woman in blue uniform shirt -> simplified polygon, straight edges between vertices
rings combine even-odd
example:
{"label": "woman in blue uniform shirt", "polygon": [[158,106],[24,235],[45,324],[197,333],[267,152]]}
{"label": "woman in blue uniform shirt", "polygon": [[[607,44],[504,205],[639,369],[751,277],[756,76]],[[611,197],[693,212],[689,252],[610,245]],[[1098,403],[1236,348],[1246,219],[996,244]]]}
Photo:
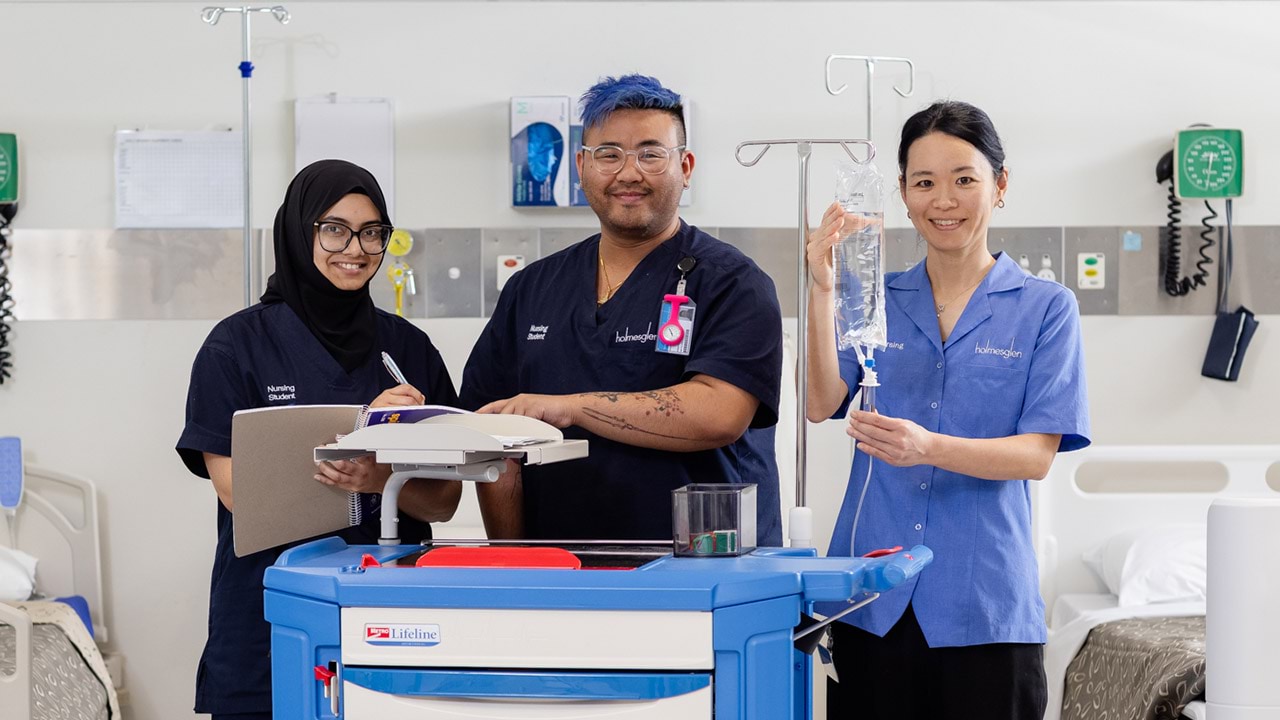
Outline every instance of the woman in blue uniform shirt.
{"label": "woman in blue uniform shirt", "polygon": [[[426,335],[405,320],[375,308],[367,285],[380,266],[392,228],[382,193],[371,173],[345,161],[324,160],[306,167],[292,180],[274,223],[275,271],[260,302],[223,320],[213,330],[195,358],[187,402],[186,424],[176,449],[193,474],[211,479],[218,495],[216,551],[211,582],[208,639],[197,671],[195,712],[211,713],[214,718],[271,718],[269,624],[263,618],[263,574],[285,547],[235,558],[232,541],[231,422],[235,411],[266,406],[306,404],[458,404],[454,387],[440,355]],[[378,536],[378,495],[389,476],[389,467],[360,459],[318,465],[316,481],[360,493],[364,522],[339,534],[350,543],[375,543]],[[407,483],[400,497],[401,535],[411,542],[431,537],[428,522],[450,519],[460,498],[460,483],[419,479]],[[410,383],[398,386],[381,364],[380,350],[396,358]]]}
{"label": "woman in blue uniform shirt", "polygon": [[[855,459],[828,555],[860,555],[879,548],[922,543],[934,550],[934,562],[915,580],[833,625],[832,644],[839,683],[829,683],[828,718],[1010,718],[1040,720],[1047,700],[1041,650],[1047,636],[1032,541],[1028,480],[1044,479],[1056,453],[1087,447],[1089,431],[1078,311],[1074,296],[1060,284],[1030,276],[1006,255],[991,256],[986,243],[989,219],[1002,202],[1009,182],[1000,140],[986,113],[961,102],[940,102],[911,117],[904,126],[899,150],[900,188],[914,226],[927,245],[926,259],[908,271],[886,275],[887,348],[877,356],[877,413],[850,411],[848,433],[857,441]],[[863,376],[853,351],[838,354],[834,340],[832,246],[855,219],[833,204],[808,242],[808,263],[814,279],[810,300],[808,409],[811,421],[843,416]],[[857,508],[870,472],[860,516]]]}

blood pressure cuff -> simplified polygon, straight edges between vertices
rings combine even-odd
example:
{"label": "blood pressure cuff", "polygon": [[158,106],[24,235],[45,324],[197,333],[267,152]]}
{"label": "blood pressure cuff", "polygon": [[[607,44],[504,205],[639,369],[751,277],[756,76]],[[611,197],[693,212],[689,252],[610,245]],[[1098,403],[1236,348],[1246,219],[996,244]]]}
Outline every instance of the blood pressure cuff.
{"label": "blood pressure cuff", "polygon": [[1202,369],[1202,376],[1229,381],[1237,381],[1244,356],[1258,325],[1253,313],[1242,306],[1234,312],[1222,312],[1218,313],[1208,347]]}

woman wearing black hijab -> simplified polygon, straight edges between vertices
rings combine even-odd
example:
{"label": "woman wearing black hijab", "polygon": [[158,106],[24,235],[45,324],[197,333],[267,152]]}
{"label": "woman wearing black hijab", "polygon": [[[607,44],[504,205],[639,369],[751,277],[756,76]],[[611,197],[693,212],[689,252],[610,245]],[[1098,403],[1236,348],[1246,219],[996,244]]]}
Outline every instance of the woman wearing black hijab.
{"label": "woman wearing black hijab", "polygon": [[[263,574],[287,546],[235,558],[232,541],[231,422],[235,411],[268,406],[314,404],[457,404],[456,392],[440,355],[425,334],[405,320],[374,307],[367,285],[378,269],[392,228],[382,193],[371,173],[346,161],[322,160],[303,169],[290,184],[273,226],[276,269],[260,302],[223,320],[212,331],[194,361],[187,402],[186,424],[176,449],[191,472],[212,481],[218,496],[217,545],[210,590],[209,636],[198,668],[195,711],[221,719],[257,720],[271,715],[270,628],[263,616]],[[349,543],[371,544],[378,538],[378,494],[389,476],[389,467],[361,459],[319,465],[315,480],[361,494],[363,523],[340,533]],[[462,492],[457,482],[418,479],[406,484],[400,496],[401,534],[408,543],[431,537],[428,522],[449,520]],[[380,351],[387,351],[405,372],[409,384],[397,385],[381,364]]]}

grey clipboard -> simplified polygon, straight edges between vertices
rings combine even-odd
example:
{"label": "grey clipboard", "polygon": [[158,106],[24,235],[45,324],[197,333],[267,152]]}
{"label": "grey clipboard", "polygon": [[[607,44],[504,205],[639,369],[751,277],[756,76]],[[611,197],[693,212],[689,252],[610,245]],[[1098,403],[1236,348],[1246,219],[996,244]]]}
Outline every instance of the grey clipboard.
{"label": "grey clipboard", "polygon": [[232,424],[232,490],[234,551],[238,557],[349,527],[349,492],[315,481],[316,468],[313,453],[316,446],[334,442],[336,434],[352,433],[361,407],[356,405],[298,405],[254,409],[235,413]]}

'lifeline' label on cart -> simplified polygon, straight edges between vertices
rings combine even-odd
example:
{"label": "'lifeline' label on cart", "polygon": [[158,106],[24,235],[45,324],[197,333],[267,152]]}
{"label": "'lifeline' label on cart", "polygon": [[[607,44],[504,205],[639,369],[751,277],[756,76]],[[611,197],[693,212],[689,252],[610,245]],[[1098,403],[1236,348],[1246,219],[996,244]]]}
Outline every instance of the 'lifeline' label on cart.
{"label": "'lifeline' label on cart", "polygon": [[442,639],[439,626],[435,624],[365,624],[365,642],[370,645],[387,646],[431,646],[438,645]]}

